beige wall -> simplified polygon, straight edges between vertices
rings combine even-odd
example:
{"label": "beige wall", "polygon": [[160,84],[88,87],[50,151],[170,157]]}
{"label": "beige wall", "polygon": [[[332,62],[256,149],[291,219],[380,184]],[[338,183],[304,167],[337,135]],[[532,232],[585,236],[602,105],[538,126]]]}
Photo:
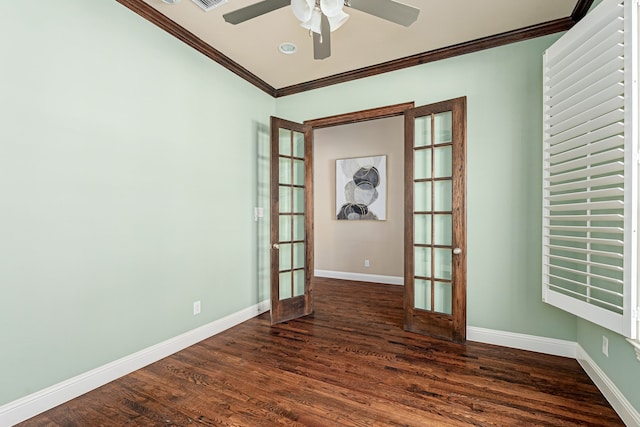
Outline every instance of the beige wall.
{"label": "beige wall", "polygon": [[[399,277],[403,276],[403,137],[403,118],[401,116],[314,130],[314,207],[315,269],[320,270]],[[336,221],[335,180],[336,160],[341,158],[366,157],[387,154],[387,221]],[[370,260],[370,268],[364,267],[364,259]]]}

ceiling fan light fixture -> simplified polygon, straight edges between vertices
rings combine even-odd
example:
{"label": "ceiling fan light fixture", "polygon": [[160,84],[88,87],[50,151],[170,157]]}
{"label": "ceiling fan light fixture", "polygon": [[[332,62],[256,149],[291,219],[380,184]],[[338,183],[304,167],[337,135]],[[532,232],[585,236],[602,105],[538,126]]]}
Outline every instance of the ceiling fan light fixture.
{"label": "ceiling fan light fixture", "polygon": [[[320,9],[316,7],[312,12],[310,19],[301,23],[302,27],[312,32],[317,34],[321,34],[321,19],[322,13]],[[342,11],[340,11],[332,16],[326,15],[329,22],[331,33],[339,28],[348,20],[349,16],[348,14]]]}
{"label": "ceiling fan light fixture", "polygon": [[167,4],[173,5],[178,3],[182,0],[163,0],[161,1]]}
{"label": "ceiling fan light fixture", "polygon": [[312,12],[310,19],[301,23],[302,27],[311,31],[317,34],[321,34],[321,16],[322,14],[319,8],[315,7]]}
{"label": "ceiling fan light fixture", "polygon": [[[309,30],[310,34],[313,38],[313,58],[317,60],[325,59],[331,56],[331,40],[330,33],[338,29],[348,20],[349,16],[343,9],[347,6],[360,11],[407,27],[416,21],[420,12],[418,8],[406,5],[395,0],[262,0],[257,3],[252,4],[222,15],[225,21],[235,25],[287,6],[291,7],[293,13],[299,21],[302,27]],[[195,2],[215,2],[222,3],[228,0],[191,0]],[[166,1],[180,1],[178,0],[162,0]]]}
{"label": "ceiling fan light fixture", "polygon": [[302,22],[306,22],[310,20],[315,7],[315,0],[291,0],[291,8],[295,17]]}
{"label": "ceiling fan light fixture", "polygon": [[341,13],[344,6],[344,0],[321,0],[320,5],[321,11],[328,17],[332,17]]}

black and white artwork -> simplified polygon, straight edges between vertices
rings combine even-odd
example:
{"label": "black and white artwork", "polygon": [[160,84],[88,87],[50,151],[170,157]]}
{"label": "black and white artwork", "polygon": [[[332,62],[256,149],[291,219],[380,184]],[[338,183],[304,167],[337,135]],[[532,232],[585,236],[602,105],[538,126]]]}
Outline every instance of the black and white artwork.
{"label": "black and white artwork", "polygon": [[386,220],[386,156],[380,156],[340,159],[336,161],[336,219],[341,220]]}

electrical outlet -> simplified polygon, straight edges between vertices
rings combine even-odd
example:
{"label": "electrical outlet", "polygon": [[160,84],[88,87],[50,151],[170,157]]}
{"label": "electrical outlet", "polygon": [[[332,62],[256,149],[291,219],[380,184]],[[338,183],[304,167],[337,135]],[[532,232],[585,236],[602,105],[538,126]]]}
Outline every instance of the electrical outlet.
{"label": "electrical outlet", "polygon": [[366,267],[366,268],[370,267],[370,261],[367,259],[365,259],[364,263],[364,267]]}
{"label": "electrical outlet", "polygon": [[193,315],[197,315],[200,314],[201,310],[201,301],[195,301],[193,304]]}
{"label": "electrical outlet", "polygon": [[602,352],[607,358],[608,356],[608,339],[607,337],[603,335],[602,338]]}

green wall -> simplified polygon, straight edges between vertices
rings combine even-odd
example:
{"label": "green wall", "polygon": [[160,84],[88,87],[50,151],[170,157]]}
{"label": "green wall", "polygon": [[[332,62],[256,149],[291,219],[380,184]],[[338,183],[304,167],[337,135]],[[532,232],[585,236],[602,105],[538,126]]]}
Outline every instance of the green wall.
{"label": "green wall", "polygon": [[[250,306],[269,296],[257,274],[258,257],[253,209],[258,200],[258,146],[268,134],[269,116],[274,114],[276,101],[114,1],[63,0],[56,2],[0,2],[1,53],[0,108],[0,400],[1,405]],[[192,315],[192,302],[202,300],[202,315]]]}
{"label": "green wall", "polygon": [[[0,2],[0,25],[8,36],[0,40],[3,64],[0,85],[0,262],[0,405],[260,302],[268,296],[268,221],[253,222],[253,206],[268,206],[268,117],[272,114],[299,121],[409,101],[421,105],[461,96],[468,97],[468,325],[578,341],[639,410],[637,384],[640,368],[627,342],[608,331],[610,358],[598,357],[603,330],[541,303],[541,54],[558,36],[550,36],[274,100],[113,1],[62,0],[54,5],[46,2]],[[202,315],[192,316],[192,301],[202,300]]]}

